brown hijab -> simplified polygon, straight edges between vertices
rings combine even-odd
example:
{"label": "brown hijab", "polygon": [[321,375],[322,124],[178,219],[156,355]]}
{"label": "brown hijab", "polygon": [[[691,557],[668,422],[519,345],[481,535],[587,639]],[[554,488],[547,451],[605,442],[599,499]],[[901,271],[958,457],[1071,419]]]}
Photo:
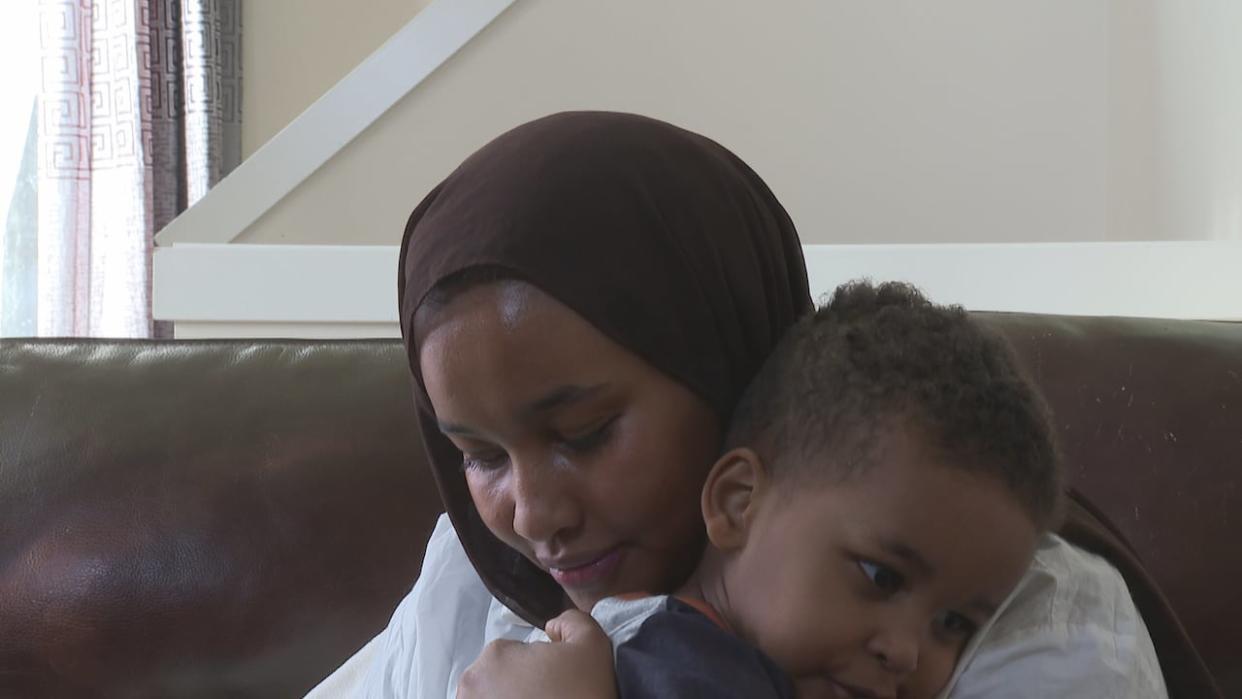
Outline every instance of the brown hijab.
{"label": "brown hijab", "polygon": [[461,468],[462,454],[439,431],[422,380],[412,329],[414,314],[431,288],[465,269],[487,267],[532,284],[578,313],[611,339],[696,392],[726,421],[740,393],[787,327],[812,306],[800,243],[790,218],[761,179],[735,155],[709,139],[653,119],[619,113],[579,112],[548,116],[509,131],[477,151],[420,203],[408,221],[402,246],[399,277],[400,322],[416,387],[420,427],[443,500],[468,556],[491,592],[508,607],[539,626],[564,610],[564,595],[552,578],[491,535],[475,509]]}

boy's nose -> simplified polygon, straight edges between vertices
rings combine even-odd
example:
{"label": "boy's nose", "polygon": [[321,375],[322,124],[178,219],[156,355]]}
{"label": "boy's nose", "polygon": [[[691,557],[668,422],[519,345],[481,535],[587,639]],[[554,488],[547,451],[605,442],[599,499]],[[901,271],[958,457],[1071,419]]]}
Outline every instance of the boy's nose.
{"label": "boy's nose", "polygon": [[909,630],[900,628],[890,628],[879,632],[872,638],[869,650],[885,670],[897,675],[904,676],[914,672],[918,667],[919,647],[919,635]]}

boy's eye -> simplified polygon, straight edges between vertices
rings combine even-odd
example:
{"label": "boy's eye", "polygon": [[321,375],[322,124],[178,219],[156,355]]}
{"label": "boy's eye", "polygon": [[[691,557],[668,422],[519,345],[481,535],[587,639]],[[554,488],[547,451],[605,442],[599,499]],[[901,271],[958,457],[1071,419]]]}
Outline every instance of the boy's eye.
{"label": "boy's eye", "polygon": [[858,565],[866,577],[880,590],[888,594],[894,593],[900,590],[905,584],[904,576],[890,568],[881,564],[864,560],[859,560]]}
{"label": "boy's eye", "polygon": [[938,633],[952,639],[968,639],[974,635],[978,628],[976,623],[962,614],[950,611],[945,611],[935,621]]}

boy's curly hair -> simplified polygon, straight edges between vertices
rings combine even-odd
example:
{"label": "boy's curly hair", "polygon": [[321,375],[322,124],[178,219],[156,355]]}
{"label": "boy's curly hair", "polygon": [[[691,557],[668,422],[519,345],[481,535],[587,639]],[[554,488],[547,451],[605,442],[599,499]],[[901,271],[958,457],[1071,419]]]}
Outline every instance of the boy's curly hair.
{"label": "boy's curly hair", "polygon": [[756,450],[779,478],[789,473],[846,477],[867,469],[887,429],[910,427],[920,430],[949,464],[999,479],[1041,529],[1051,529],[1059,513],[1062,486],[1060,460],[1047,408],[1033,384],[1019,368],[1007,341],[977,324],[960,306],[936,306],[910,284],[855,281],[837,288],[830,300],[791,328],[746,391],[733,416],[727,447],[747,446]]}

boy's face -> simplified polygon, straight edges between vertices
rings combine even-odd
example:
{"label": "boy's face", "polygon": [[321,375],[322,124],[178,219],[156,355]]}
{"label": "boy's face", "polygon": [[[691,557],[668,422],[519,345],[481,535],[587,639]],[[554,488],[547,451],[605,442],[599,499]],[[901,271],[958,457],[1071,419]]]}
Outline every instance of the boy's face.
{"label": "boy's face", "polygon": [[933,697],[945,686],[965,645],[1020,581],[1032,558],[1038,532],[1028,516],[1000,483],[941,462],[908,431],[897,429],[863,473],[837,482],[818,483],[793,475],[790,481],[755,489],[751,507],[739,521],[744,540],[722,558],[721,588],[725,617],[794,679],[801,697]]}

